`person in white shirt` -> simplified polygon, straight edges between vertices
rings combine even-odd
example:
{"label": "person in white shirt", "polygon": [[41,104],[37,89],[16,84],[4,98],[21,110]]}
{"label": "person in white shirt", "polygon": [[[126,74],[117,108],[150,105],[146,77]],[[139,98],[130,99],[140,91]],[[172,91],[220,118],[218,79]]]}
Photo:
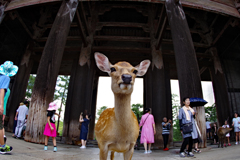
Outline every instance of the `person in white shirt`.
{"label": "person in white shirt", "polygon": [[238,140],[240,143],[240,133],[239,135],[240,128],[239,130],[240,124],[239,126],[240,122],[240,117],[238,117],[238,113],[234,113],[234,117],[232,121],[232,126],[234,126],[234,130],[236,137],[236,143],[234,144],[238,145]]}
{"label": "person in white shirt", "polygon": [[[226,139],[225,138],[224,141],[224,147],[226,147],[226,140],[227,138],[228,142],[228,146],[231,146],[230,142],[230,138],[228,137],[230,137],[230,133],[227,133],[226,136]],[[225,122],[223,126],[221,127],[226,128],[230,128],[228,124],[228,122],[226,119]]]}
{"label": "person in white shirt", "polygon": [[211,128],[211,122],[209,122],[206,118],[206,124],[207,134],[207,138],[208,140],[211,136],[212,139]]}
{"label": "person in white shirt", "polygon": [[28,105],[28,103],[26,100],[24,103],[20,103],[20,107],[18,109],[16,114],[15,119],[17,118],[17,125],[15,131],[15,137],[17,138],[21,138],[21,135],[22,129],[24,125],[25,121],[26,118],[27,120],[28,114],[28,107],[25,105]]}

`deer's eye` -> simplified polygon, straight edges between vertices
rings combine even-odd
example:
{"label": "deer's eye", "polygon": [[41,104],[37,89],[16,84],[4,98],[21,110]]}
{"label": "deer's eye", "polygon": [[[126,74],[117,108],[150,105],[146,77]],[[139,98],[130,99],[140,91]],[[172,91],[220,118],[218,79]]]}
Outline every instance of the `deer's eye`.
{"label": "deer's eye", "polygon": [[111,72],[115,72],[117,70],[113,67],[110,68]]}
{"label": "deer's eye", "polygon": [[135,70],[133,72],[134,74],[138,74],[136,73],[139,71]]}

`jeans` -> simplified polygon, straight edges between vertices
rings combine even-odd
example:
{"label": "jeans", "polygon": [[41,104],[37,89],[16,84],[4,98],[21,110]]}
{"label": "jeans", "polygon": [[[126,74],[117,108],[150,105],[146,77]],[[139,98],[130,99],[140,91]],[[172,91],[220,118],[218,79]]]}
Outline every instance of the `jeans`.
{"label": "jeans", "polygon": [[188,152],[192,152],[192,148],[193,142],[192,137],[186,137],[186,139],[185,137],[181,147],[180,152],[184,152],[184,150],[188,144]]}

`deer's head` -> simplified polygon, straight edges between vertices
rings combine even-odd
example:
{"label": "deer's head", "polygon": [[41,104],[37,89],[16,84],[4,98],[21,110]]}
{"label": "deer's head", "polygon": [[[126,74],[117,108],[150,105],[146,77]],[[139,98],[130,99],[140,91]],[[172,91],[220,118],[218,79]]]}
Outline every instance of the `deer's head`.
{"label": "deer's head", "polygon": [[119,94],[117,93],[128,94],[132,93],[133,89],[133,87],[136,76],[143,76],[146,72],[151,63],[149,60],[145,60],[135,67],[133,67],[130,63],[126,62],[119,62],[113,65],[111,64],[106,56],[100,53],[96,52],[94,55],[96,62],[96,63],[98,67],[101,71],[106,72],[112,77],[112,82],[111,87],[113,92]]}

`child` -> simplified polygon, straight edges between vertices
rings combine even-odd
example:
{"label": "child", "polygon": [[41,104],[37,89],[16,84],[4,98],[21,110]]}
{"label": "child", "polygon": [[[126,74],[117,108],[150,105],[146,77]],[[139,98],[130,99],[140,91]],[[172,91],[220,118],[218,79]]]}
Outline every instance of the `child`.
{"label": "child", "polygon": [[44,150],[47,151],[48,147],[47,148],[48,142],[49,137],[52,137],[54,148],[54,150],[52,151],[56,152],[57,150],[56,142],[56,138],[55,138],[57,134],[56,135],[55,119],[55,115],[58,115],[60,118],[60,115],[54,112],[58,109],[58,106],[53,102],[52,101],[49,105],[49,108],[47,110],[48,114],[47,112],[47,123],[45,127],[44,134],[46,136],[45,139],[45,143]]}
{"label": "child", "polygon": [[214,139],[214,144],[216,144],[218,142],[218,138],[217,133],[218,128],[216,123],[214,123],[213,126],[212,130]]}
{"label": "child", "polygon": [[[230,142],[230,138],[228,137],[230,137],[230,133],[228,133],[227,132],[226,137],[228,141],[228,146],[231,146]],[[225,120],[225,124],[221,127],[225,128],[229,128],[229,125],[227,124],[227,120]],[[226,139],[224,139],[224,145],[226,148],[226,142],[225,144]]]}

